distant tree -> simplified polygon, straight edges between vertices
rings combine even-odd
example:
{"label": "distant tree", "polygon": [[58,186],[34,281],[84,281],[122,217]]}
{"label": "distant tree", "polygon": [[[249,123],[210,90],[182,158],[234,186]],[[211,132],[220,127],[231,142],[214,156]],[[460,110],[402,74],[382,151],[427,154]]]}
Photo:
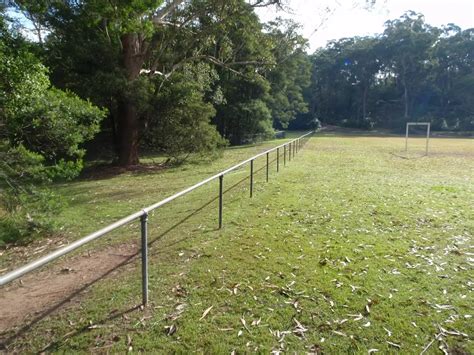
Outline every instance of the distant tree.
{"label": "distant tree", "polygon": [[472,129],[474,122],[472,92],[474,88],[473,69],[474,29],[463,30],[452,24],[440,29],[427,25],[422,15],[412,12],[408,12],[400,18],[386,23],[386,29],[382,35],[361,38],[357,37],[342,39],[330,42],[326,48],[319,49],[311,56],[312,64],[312,75],[311,84],[306,94],[310,103],[309,121],[315,117],[327,123],[339,124],[363,128],[370,128],[375,124],[389,128],[402,127],[407,120],[422,120],[432,122],[433,129]]}
{"label": "distant tree", "polygon": [[429,50],[435,42],[438,34],[437,29],[425,24],[423,15],[412,12],[408,12],[399,19],[386,22],[386,27],[382,39],[386,53],[386,59],[389,63],[390,68],[395,74],[403,90],[403,97],[404,107],[403,116],[407,121],[410,116],[416,95],[421,87],[423,82],[428,78],[428,73],[431,67],[430,65]]}
{"label": "distant tree", "polygon": [[267,102],[272,114],[273,126],[280,129],[286,129],[291,121],[295,119],[298,114],[308,113],[308,104],[304,97],[304,90],[310,85],[311,69],[311,63],[309,57],[306,53],[307,42],[302,36],[298,34],[299,25],[291,21],[278,19],[268,24],[267,29],[272,40],[272,53],[276,64],[267,72],[266,77],[269,81],[271,86]]}
{"label": "distant tree", "polygon": [[[270,85],[264,76],[266,72],[275,62],[271,49],[273,43],[270,37],[262,32],[262,25],[251,7],[241,4],[239,11],[235,12],[232,19],[215,38],[215,45],[212,49],[213,56],[218,57],[224,63],[242,63],[243,67],[239,71],[231,70],[227,66],[216,66],[219,78],[214,87],[222,94],[222,100],[215,105],[217,112],[214,122],[222,136],[229,140],[231,144],[241,144],[252,140],[259,135],[267,135],[273,132],[270,111],[266,104],[270,89]],[[225,22],[218,20],[221,24]]]}
{"label": "distant tree", "polygon": [[439,106],[437,114],[440,126],[445,125],[452,128],[474,129],[474,99],[471,93],[474,88],[474,29],[470,29],[463,31],[457,26],[451,24],[443,28],[442,34],[433,50],[433,58],[434,64],[432,76],[439,93]]}

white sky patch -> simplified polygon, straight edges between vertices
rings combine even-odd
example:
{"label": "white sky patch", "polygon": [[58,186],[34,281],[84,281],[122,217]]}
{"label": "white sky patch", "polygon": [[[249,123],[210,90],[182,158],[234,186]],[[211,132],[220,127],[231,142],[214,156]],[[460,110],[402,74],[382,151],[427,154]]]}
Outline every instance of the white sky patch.
{"label": "white sky patch", "polygon": [[277,17],[290,18],[302,25],[301,34],[309,40],[311,52],[318,48],[326,45],[327,41],[347,37],[372,35],[383,32],[385,21],[398,18],[407,11],[412,10],[423,14],[427,23],[439,27],[449,23],[453,23],[465,29],[474,27],[474,0],[377,0],[375,5],[370,9],[366,9],[364,0],[288,0],[288,4],[293,13],[284,12],[266,8],[256,10],[263,21],[268,21]]}

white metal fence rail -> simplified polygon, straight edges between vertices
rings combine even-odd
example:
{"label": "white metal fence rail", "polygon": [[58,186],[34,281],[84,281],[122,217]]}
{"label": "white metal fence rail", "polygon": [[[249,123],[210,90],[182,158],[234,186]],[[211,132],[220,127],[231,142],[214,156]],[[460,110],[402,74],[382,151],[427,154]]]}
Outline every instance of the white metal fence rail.
{"label": "white metal fence rail", "polygon": [[266,156],[266,181],[268,181],[269,159],[269,153],[276,151],[277,172],[279,171],[280,161],[280,149],[283,149],[284,164],[286,164],[287,154],[289,162],[303,146],[306,141],[315,131],[311,131],[297,138],[278,146],[265,151],[235,165],[225,170],[175,194],[126,217],[119,220],[66,246],[5,274],[0,277],[0,286],[4,285],[55,260],[60,257],[73,251],[85,244],[97,239],[110,232],[135,220],[140,218],[141,226],[141,253],[142,275],[142,302],[145,306],[148,301],[148,234],[147,229],[148,213],[216,179],[219,179],[219,212],[218,216],[219,228],[222,228],[223,194],[223,181],[225,175],[243,166],[250,162],[250,197],[253,197],[253,192],[254,160],[262,156]]}

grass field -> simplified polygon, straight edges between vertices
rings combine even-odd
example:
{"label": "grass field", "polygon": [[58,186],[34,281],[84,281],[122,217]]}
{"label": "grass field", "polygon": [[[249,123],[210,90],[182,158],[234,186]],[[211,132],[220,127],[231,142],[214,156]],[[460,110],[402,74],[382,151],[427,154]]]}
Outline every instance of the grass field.
{"label": "grass field", "polygon": [[[224,195],[224,229],[217,230],[217,201],[192,214],[216,196],[217,183],[211,184],[156,212],[150,219],[150,305],[143,310],[135,307],[141,302],[139,262],[93,286],[81,299],[81,303],[51,314],[8,345],[8,351],[109,352],[142,351],[146,352],[267,353],[271,351],[342,353],[422,353],[439,353],[443,350],[461,354],[474,352],[473,246],[474,222],[474,142],[468,139],[432,139],[430,157],[403,154],[404,138],[325,134],[315,135],[297,157],[276,173],[273,167],[268,184],[263,170],[256,176],[254,198],[248,199],[248,181],[243,181]],[[263,149],[258,146],[228,150],[223,157],[205,165],[190,164],[165,171],[122,175],[107,179],[82,181],[59,188],[71,201],[71,206],[59,217],[71,240],[183,188]],[[138,230],[135,224],[94,245],[138,239]],[[225,187],[230,187],[248,176],[247,168],[225,177]],[[256,169],[263,167],[263,160],[256,163]],[[13,254],[2,262],[12,263]]]}

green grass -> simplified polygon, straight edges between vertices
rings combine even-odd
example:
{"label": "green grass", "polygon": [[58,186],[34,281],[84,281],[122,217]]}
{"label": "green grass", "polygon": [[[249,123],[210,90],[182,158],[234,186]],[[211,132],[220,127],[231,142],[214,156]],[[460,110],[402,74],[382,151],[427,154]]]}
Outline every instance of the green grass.
{"label": "green grass", "polygon": [[[217,213],[215,201],[163,236],[162,232],[214,197],[218,184],[211,184],[156,212],[150,219],[150,305],[144,310],[132,309],[141,301],[139,263],[93,286],[79,305],[47,317],[9,345],[9,350],[75,352],[105,351],[124,352],[131,346],[134,351],[219,353],[287,350],[293,352],[364,353],[377,348],[381,353],[396,352],[399,345],[401,353],[419,353],[443,328],[451,332],[431,346],[427,353],[438,353],[438,346],[446,346],[452,351],[473,353],[473,301],[474,166],[473,141],[466,139],[432,139],[430,157],[405,159],[401,151],[404,146],[403,138],[320,135],[311,139],[298,156],[277,174],[272,170],[269,183],[265,183],[264,169],[256,176],[254,198],[249,200],[246,181],[227,193],[224,199],[224,230],[216,230]],[[261,150],[261,146],[251,148],[228,150],[224,157],[205,166],[189,165],[154,174],[127,174],[101,181],[83,181],[61,187],[74,203],[59,217],[74,238],[172,193]],[[113,240],[119,242],[138,237],[137,223],[121,230]],[[226,188],[246,177],[248,170],[243,170],[225,177]],[[203,312],[212,306],[212,310],[202,319]],[[170,335],[166,334],[172,325],[176,330]],[[256,163],[256,169],[263,167],[263,160]]]}

